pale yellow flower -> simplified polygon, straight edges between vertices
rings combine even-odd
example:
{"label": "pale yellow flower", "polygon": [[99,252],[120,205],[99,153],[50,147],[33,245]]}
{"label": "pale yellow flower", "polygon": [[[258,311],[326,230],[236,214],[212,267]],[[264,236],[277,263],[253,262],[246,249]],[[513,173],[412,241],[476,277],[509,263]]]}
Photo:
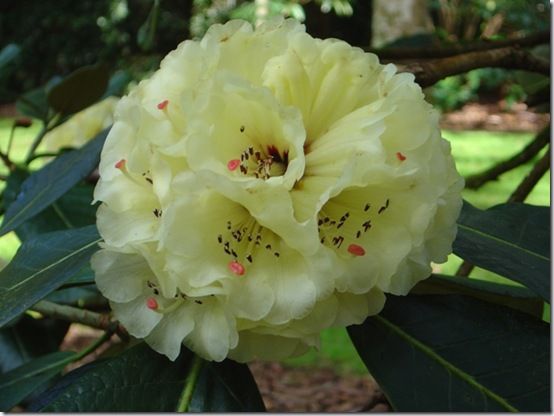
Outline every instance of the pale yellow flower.
{"label": "pale yellow flower", "polygon": [[115,315],[135,337],[144,338],[153,348],[175,360],[182,343],[206,359],[219,361],[229,357],[244,362],[255,358],[278,359],[302,353],[310,346],[317,346],[321,329],[358,323],[380,311],[385,301],[384,293],[404,294],[431,273],[430,262],[445,262],[456,232],[455,220],[460,212],[462,180],[455,168],[448,143],[441,138],[437,116],[409,74],[396,74],[394,65],[381,66],[376,57],[341,41],[315,39],[305,33],[303,26],[293,20],[271,22],[255,29],[241,20],[213,26],[200,42],[186,41],[164,59],[159,70],[118,104],[114,124],[103,149],[95,198],[103,202],[98,211],[98,228],[104,239],[103,248],[92,258],[98,287],[111,303]]}
{"label": "pale yellow flower", "polygon": [[57,151],[66,147],[76,148],[80,147],[99,133],[113,123],[113,116],[116,105],[119,99],[115,97],[109,97],[75,114],[65,122],[52,130],[45,135],[43,142],[46,148],[51,151]]}

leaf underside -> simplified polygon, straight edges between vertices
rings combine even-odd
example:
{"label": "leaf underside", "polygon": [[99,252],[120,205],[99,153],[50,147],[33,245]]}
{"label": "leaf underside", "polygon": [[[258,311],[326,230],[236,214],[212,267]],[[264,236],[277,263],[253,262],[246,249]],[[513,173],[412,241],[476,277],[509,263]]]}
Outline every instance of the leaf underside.
{"label": "leaf underside", "polygon": [[0,375],[0,410],[4,411],[8,411],[55,376],[61,372],[70,359],[77,354],[67,351],[58,351],[53,353],[40,357],[10,371],[10,372]]}
{"label": "leaf underside", "polygon": [[41,169],[35,172],[23,182],[15,200],[7,209],[0,230],[0,236],[15,229],[28,220],[44,210],[65,194],[92,171],[98,164],[100,153],[108,131],[104,130],[82,148],[68,152],[58,157]]}
{"label": "leaf underside", "polygon": [[59,287],[78,272],[89,260],[91,256],[98,248],[97,243],[101,240],[95,225],[81,228],[42,234],[27,241],[21,246],[13,259],[0,273],[0,327],[29,308],[37,302]]}
{"label": "leaf underside", "polygon": [[458,234],[453,246],[454,253],[473,264],[501,275],[518,282],[524,285],[550,303],[550,212],[548,207],[541,207],[518,203],[504,204],[482,211],[465,202],[462,213],[458,221]]}
{"label": "leaf underside", "polygon": [[415,412],[486,411],[547,411],[550,407],[550,381],[549,328],[547,324],[514,310],[458,295],[420,295],[404,297],[389,296],[384,309],[379,316],[369,318],[361,325],[348,327],[349,334],[368,369],[385,393],[395,410]]}
{"label": "leaf underside", "polygon": [[[174,363],[152,350],[146,344],[142,343],[112,358],[97,361],[69,373],[60,380],[32,404],[29,410],[47,412],[92,412],[141,411],[170,412],[176,409],[192,359],[192,353],[184,348]],[[221,363],[205,363],[194,392],[189,411],[257,411],[264,410],[257,388],[246,365],[225,361]]]}

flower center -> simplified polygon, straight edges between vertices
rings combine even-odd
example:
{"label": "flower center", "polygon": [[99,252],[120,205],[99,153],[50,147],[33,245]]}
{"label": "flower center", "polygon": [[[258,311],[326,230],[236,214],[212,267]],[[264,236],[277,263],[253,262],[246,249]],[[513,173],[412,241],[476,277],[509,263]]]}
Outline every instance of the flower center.
{"label": "flower center", "polygon": [[256,149],[251,145],[240,154],[240,159],[231,159],[227,164],[228,170],[233,171],[239,168],[239,172],[244,175],[266,180],[271,177],[284,175],[288,166],[289,160],[288,150],[280,152],[275,145],[270,145],[266,148],[260,147],[260,150]]}
{"label": "flower center", "polygon": [[357,256],[364,256],[366,252],[364,245],[364,236],[369,233],[377,220],[376,217],[382,215],[388,208],[391,200],[387,197],[383,203],[378,205],[378,208],[374,208],[370,202],[365,201],[355,204],[344,204],[345,201],[341,201],[339,197],[331,200],[323,207],[319,214],[318,221],[318,230],[321,243],[342,253]]}
{"label": "flower center", "polygon": [[280,259],[280,253],[277,249],[274,237],[271,232],[258,224],[254,218],[249,217],[241,222],[233,223],[227,220],[226,229],[217,235],[217,241],[225,255],[229,257],[228,269],[237,276],[241,276],[245,274],[248,266],[254,262],[256,258],[262,254],[269,255],[274,259]]}

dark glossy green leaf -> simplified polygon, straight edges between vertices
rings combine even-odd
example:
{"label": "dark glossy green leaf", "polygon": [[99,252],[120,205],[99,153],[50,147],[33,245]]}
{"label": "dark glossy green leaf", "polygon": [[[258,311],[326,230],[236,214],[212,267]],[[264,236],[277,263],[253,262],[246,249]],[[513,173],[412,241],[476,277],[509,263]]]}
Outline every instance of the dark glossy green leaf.
{"label": "dark glossy green leaf", "polygon": [[16,107],[19,113],[23,114],[27,116],[39,119],[43,121],[47,121],[49,107],[46,98],[46,94],[43,88],[41,87],[23,94],[16,102]]}
{"label": "dark glossy green leaf", "polygon": [[[146,344],[142,343],[113,357],[95,362],[70,373],[61,379],[30,406],[29,411],[64,412],[115,412],[119,411],[132,412],[175,412],[192,360],[192,353],[185,348],[174,363],[152,350]],[[264,410],[256,385],[246,365],[227,361],[216,364],[204,363],[190,406],[190,411],[259,411]]]}
{"label": "dark glossy green leaf", "polygon": [[52,352],[57,351],[69,327],[69,323],[54,319],[35,319],[24,314],[18,321],[13,324],[0,329],[0,374],[19,366],[32,359]]}
{"label": "dark glossy green leaf", "polygon": [[1,72],[4,68],[6,66],[16,59],[19,56],[21,49],[19,46],[13,43],[10,43],[2,48],[0,51],[0,70]]}
{"label": "dark glossy green leaf", "polygon": [[189,412],[261,412],[265,411],[265,407],[254,379],[247,365],[238,363],[230,360],[225,360],[219,363],[213,362],[206,362],[200,374],[189,408]]}
{"label": "dark glossy green leaf", "polygon": [[58,84],[50,90],[47,97],[49,105],[57,112],[64,115],[68,115],[76,113],[88,107],[98,101],[103,95],[108,85],[109,77],[108,69],[103,65],[93,65],[80,68],[65,78]]}
{"label": "dark glossy green leaf", "polygon": [[96,211],[99,205],[92,205],[93,195],[93,186],[89,185],[78,185],[69,191],[46,209],[26,222],[16,229],[18,237],[23,241],[40,233],[55,231],[65,229],[78,228],[95,224],[96,220]]}
{"label": "dark glossy green leaf", "polygon": [[80,285],[94,283],[95,276],[93,271],[89,264],[85,264],[77,273],[66,281],[64,285]]}
{"label": "dark glossy green leaf", "polygon": [[543,315],[544,303],[542,299],[526,288],[517,286],[513,286],[486,281],[472,278],[440,275],[434,275],[418,283],[410,292],[411,295],[426,294],[460,294],[469,296],[489,302],[507,306],[527,313],[540,319]]}
{"label": "dark glossy green leaf", "polygon": [[88,285],[73,287],[61,288],[53,292],[45,298],[47,300],[57,304],[77,306],[87,309],[92,305],[96,306],[101,305],[108,307],[108,303],[94,284]]}
{"label": "dark glossy green leaf", "polygon": [[41,169],[35,172],[24,181],[15,200],[7,209],[0,231],[0,236],[13,230],[51,205],[90,173],[98,164],[100,153],[108,131],[104,130],[91,141],[81,148],[64,154],[58,157]]}
{"label": "dark glossy green leaf", "polygon": [[127,71],[123,70],[119,70],[114,73],[111,77],[108,84],[107,89],[101,99],[107,98],[111,96],[117,96],[119,97],[123,95],[127,86],[132,79],[131,74]]}
{"label": "dark glossy green leaf", "polygon": [[550,78],[543,75],[532,72],[524,71],[514,71],[515,78],[517,81],[523,88],[526,94],[530,95],[535,94],[544,88],[550,85]]}
{"label": "dark glossy green leaf", "polygon": [[24,242],[12,260],[0,273],[0,328],[2,326],[59,287],[68,279],[77,273],[89,260],[91,255],[98,249],[97,244],[101,239],[95,226],[90,226],[82,228],[43,234]]}
{"label": "dark glossy green leaf", "polygon": [[465,201],[458,223],[459,227],[457,237],[453,245],[454,253],[466,260],[478,266],[506,277],[522,284],[544,299],[550,302],[550,213],[549,208],[517,203],[499,205],[484,211],[477,209]]}
{"label": "dark glossy green leaf", "polygon": [[549,325],[515,310],[459,295],[421,295],[402,297],[388,296],[385,307],[379,316],[370,317],[361,325],[348,327],[349,334],[360,356],[396,411],[427,412],[541,411],[545,412],[550,410],[550,354]]}
{"label": "dark glossy green leaf", "polygon": [[150,51],[154,45],[155,39],[156,29],[158,24],[160,9],[160,0],[153,0],[152,7],[146,21],[140,27],[137,33],[137,43],[142,50],[146,51]]}
{"label": "dark glossy green leaf", "polygon": [[75,353],[66,351],[62,352],[58,351],[33,360],[4,374],[0,375],[0,411],[8,411],[32,393],[58,374],[72,359],[76,357]]}
{"label": "dark glossy green leaf", "polygon": [[[15,233],[21,241],[25,241],[30,238],[42,233],[65,229],[76,228],[94,224],[96,221],[96,215],[97,205],[92,205],[94,187],[91,184],[83,183],[77,185],[71,189],[50,206],[23,223],[15,229]],[[22,184],[30,175],[24,170],[16,170],[9,175],[4,193],[4,204],[8,207],[14,202],[21,188]]]}
{"label": "dark glossy green leaf", "polygon": [[45,85],[25,93],[16,101],[16,107],[19,113],[23,114],[30,117],[39,119],[45,122],[49,119],[49,109],[50,109],[47,98],[47,94],[50,89],[59,83],[63,79],[60,77],[54,77]]}
{"label": "dark glossy green leaf", "polygon": [[30,411],[63,412],[109,412],[126,411],[155,412],[174,411],[178,401],[191,360],[192,354],[186,351],[174,362],[150,349],[146,344],[142,343],[112,358],[97,361],[65,376],[31,406]]}

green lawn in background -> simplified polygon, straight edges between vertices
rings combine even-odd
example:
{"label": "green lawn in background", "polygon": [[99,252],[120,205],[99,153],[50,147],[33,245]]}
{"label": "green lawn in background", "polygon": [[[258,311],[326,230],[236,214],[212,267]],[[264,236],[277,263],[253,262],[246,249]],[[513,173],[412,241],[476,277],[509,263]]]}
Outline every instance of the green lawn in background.
{"label": "green lawn in background", "polygon": [[[443,136],[450,141],[459,172],[465,176],[479,172],[513,155],[523,148],[533,137],[534,133],[514,133],[479,131],[444,131]],[[351,373],[366,374],[364,365],[349,340],[345,328],[331,328],[322,333],[320,352],[311,351],[302,356],[288,360],[284,363],[295,366],[323,366],[328,365],[341,371]],[[533,161],[517,169],[500,177],[498,181],[490,182],[477,191],[464,190],[463,196],[472,204],[483,209],[506,201],[519,182],[532,169]],[[29,129],[17,129],[12,148],[12,159],[16,161],[22,160],[29,145],[39,129],[39,123],[35,122]],[[546,174],[525,202],[537,205],[550,205],[550,176]],[[20,244],[14,234],[10,233],[0,239],[0,261],[5,262],[11,258]],[[0,150],[5,151],[11,126],[12,119],[2,119],[0,123]],[[454,274],[460,263],[460,259],[452,255],[446,264],[437,266],[437,271],[447,274]],[[501,277],[477,268],[471,276],[491,280],[509,282]],[[7,169],[0,164],[0,175],[7,175]],[[4,187],[0,182],[0,190]]]}
{"label": "green lawn in background", "polygon": [[[508,158],[517,153],[527,145],[534,137],[534,133],[518,133],[475,131],[444,131],[443,136],[451,142],[453,154],[459,171],[462,176],[468,176],[482,171]],[[477,190],[465,189],[463,193],[464,199],[479,208],[484,209],[505,202],[520,182],[530,171],[535,162],[544,154],[545,148],[542,153],[528,163],[500,176],[499,180],[488,182]],[[548,172],[541,179],[526,200],[527,204],[550,206],[550,176]],[[476,268],[470,276],[502,283],[514,284],[514,282],[490,272]],[[443,274],[454,274],[463,260],[452,254],[447,263],[436,268]]]}
{"label": "green lawn in background", "polygon": [[[33,139],[38,133],[41,126],[39,121],[35,120],[29,128],[17,128],[15,131],[11,149],[10,158],[16,162],[21,162],[25,156],[27,150]],[[0,150],[4,152],[6,151],[13,119],[11,118],[0,118]],[[0,164],[0,174],[7,174],[7,168],[2,164]]]}
{"label": "green lawn in background", "polygon": [[[14,133],[10,154],[10,159],[16,163],[21,163],[25,157],[26,153],[34,139],[40,130],[40,122],[35,120],[31,126],[27,128],[17,128]],[[0,266],[2,266],[10,260],[18,249],[19,241],[13,232],[12,232],[0,238]],[[0,118],[0,151],[6,152],[13,120],[12,118]],[[0,176],[5,177],[9,172],[7,167],[2,163],[0,163]],[[4,181],[0,181],[0,191],[3,191],[5,185]]]}
{"label": "green lawn in background", "polygon": [[[480,172],[516,154],[528,144],[534,137],[534,133],[518,133],[475,131],[443,131],[443,137],[450,141],[458,169],[461,175],[466,176]],[[487,183],[478,190],[464,190],[464,198],[477,207],[483,209],[505,202],[524,176],[528,174],[534,163],[544,154],[542,153],[533,160],[527,164],[502,175],[498,180]],[[526,203],[536,205],[550,205],[550,179],[549,174],[545,174],[526,200]]]}

